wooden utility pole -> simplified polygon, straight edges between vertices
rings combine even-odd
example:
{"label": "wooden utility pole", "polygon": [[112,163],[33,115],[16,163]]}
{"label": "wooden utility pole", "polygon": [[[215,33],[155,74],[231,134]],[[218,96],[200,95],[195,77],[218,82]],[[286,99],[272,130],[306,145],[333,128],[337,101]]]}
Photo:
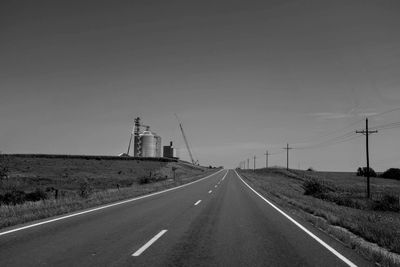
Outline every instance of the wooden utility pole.
{"label": "wooden utility pole", "polygon": [[249,157],[247,160],[247,169],[249,169]]}
{"label": "wooden utility pole", "polygon": [[265,154],[266,156],[266,168],[268,168],[268,157],[270,154],[269,155],[268,151],[267,149]]}
{"label": "wooden utility pole", "polygon": [[366,176],[367,174],[367,198],[370,198],[370,175],[369,156],[369,135],[378,132],[377,130],[371,131],[369,131],[368,124],[368,118],[366,118],[366,126],[365,130],[360,131],[356,131],[356,133],[360,133],[365,135],[366,137],[366,155],[367,171]]}
{"label": "wooden utility pole", "polygon": [[254,167],[253,169],[255,172],[256,166],[256,156],[254,156],[253,159],[254,163]]}
{"label": "wooden utility pole", "polygon": [[285,169],[289,170],[289,150],[294,148],[289,147],[289,144],[287,144],[286,148],[282,148],[285,150],[286,150],[287,154],[287,168]]}

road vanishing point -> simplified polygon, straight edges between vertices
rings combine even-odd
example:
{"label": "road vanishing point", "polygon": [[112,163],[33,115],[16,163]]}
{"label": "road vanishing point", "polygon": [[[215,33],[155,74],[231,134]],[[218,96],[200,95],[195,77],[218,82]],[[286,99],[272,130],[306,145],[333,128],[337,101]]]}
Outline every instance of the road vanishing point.
{"label": "road vanishing point", "polygon": [[262,196],[242,179],[235,170],[221,170],[200,180],[172,189],[87,210],[2,230],[0,234],[0,266],[186,266],[359,266],[374,266],[349,248],[296,216],[285,211]]}

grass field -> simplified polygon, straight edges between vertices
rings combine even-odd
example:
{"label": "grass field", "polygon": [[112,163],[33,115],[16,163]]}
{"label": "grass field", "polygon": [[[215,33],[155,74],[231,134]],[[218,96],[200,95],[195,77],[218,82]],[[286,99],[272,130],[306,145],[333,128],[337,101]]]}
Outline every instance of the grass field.
{"label": "grass field", "polygon": [[[159,178],[172,177],[172,167],[177,163],[171,162],[132,160],[123,159],[119,160],[114,158],[110,159],[99,157],[38,157],[32,154],[32,157],[22,156],[7,156],[9,171],[9,185],[21,190],[27,191],[39,188],[53,187],[61,190],[70,191],[77,190],[83,180],[87,180],[94,189],[103,189],[116,188],[118,184],[122,187],[130,186],[136,182],[140,178],[146,176],[151,176],[155,178]],[[187,168],[183,164],[178,164],[177,176],[183,175],[187,172]],[[3,186],[0,192],[9,189]],[[196,171],[201,172],[201,168]]]}
{"label": "grass field", "polygon": [[161,159],[138,160],[112,157],[94,157],[50,156],[24,155],[22,156],[7,156],[7,178],[0,181],[0,195],[4,196],[8,193],[18,200],[21,194],[27,194],[38,191],[43,198],[39,201],[22,201],[10,204],[0,204],[0,228],[45,218],[120,200],[166,189],[198,179],[216,171],[205,167],[197,166],[178,161],[165,161]]}
{"label": "grass field", "polygon": [[[400,181],[378,178],[371,178],[371,190],[373,194],[373,199],[368,201],[365,197],[365,177],[359,177],[351,173],[329,172],[310,172],[297,170],[271,169],[247,170],[240,170],[239,173],[258,191],[291,213],[308,221],[332,235],[354,249],[367,258],[385,266],[400,266],[400,213],[398,212],[380,210],[382,197],[388,194],[396,196],[400,195]],[[327,188],[325,194],[305,195],[304,186],[306,181],[315,181]]]}

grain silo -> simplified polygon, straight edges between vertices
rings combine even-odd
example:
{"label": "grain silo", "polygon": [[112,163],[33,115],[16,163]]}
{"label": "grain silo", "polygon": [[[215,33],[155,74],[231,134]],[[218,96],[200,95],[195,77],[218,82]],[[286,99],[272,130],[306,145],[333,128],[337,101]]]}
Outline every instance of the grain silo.
{"label": "grain silo", "polygon": [[144,157],[156,157],[156,140],[155,136],[152,132],[148,131],[143,131],[139,136],[141,143],[141,156]]}

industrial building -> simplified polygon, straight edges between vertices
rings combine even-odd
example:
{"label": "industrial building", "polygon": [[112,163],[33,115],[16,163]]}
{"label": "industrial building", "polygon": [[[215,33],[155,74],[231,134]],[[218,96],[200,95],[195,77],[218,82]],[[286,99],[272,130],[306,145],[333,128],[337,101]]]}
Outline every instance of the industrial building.
{"label": "industrial building", "polygon": [[163,149],[163,157],[170,158],[177,158],[177,155],[176,150],[173,146],[173,142],[171,141],[169,146],[164,146]]}
{"label": "industrial building", "polygon": [[[132,140],[134,145],[133,152],[133,157],[163,157],[167,158],[178,159],[177,150],[173,145],[172,140],[168,146],[162,146],[161,137],[156,134],[150,130],[150,126],[142,124],[141,119],[138,117],[134,119],[134,125],[130,137],[128,148],[126,153],[119,154],[122,156],[131,156],[130,152]],[[180,129],[190,156],[192,163],[197,165],[199,161],[195,161],[192,155],[187,139],[183,130],[182,124],[179,122]]]}
{"label": "industrial building", "polygon": [[[161,137],[155,133],[150,130],[150,126],[144,125],[141,122],[140,117],[134,119],[134,125],[129,143],[127,154],[129,155],[130,147],[132,139],[132,134],[134,137],[134,157],[161,157]],[[145,130],[141,129],[145,128]]]}

